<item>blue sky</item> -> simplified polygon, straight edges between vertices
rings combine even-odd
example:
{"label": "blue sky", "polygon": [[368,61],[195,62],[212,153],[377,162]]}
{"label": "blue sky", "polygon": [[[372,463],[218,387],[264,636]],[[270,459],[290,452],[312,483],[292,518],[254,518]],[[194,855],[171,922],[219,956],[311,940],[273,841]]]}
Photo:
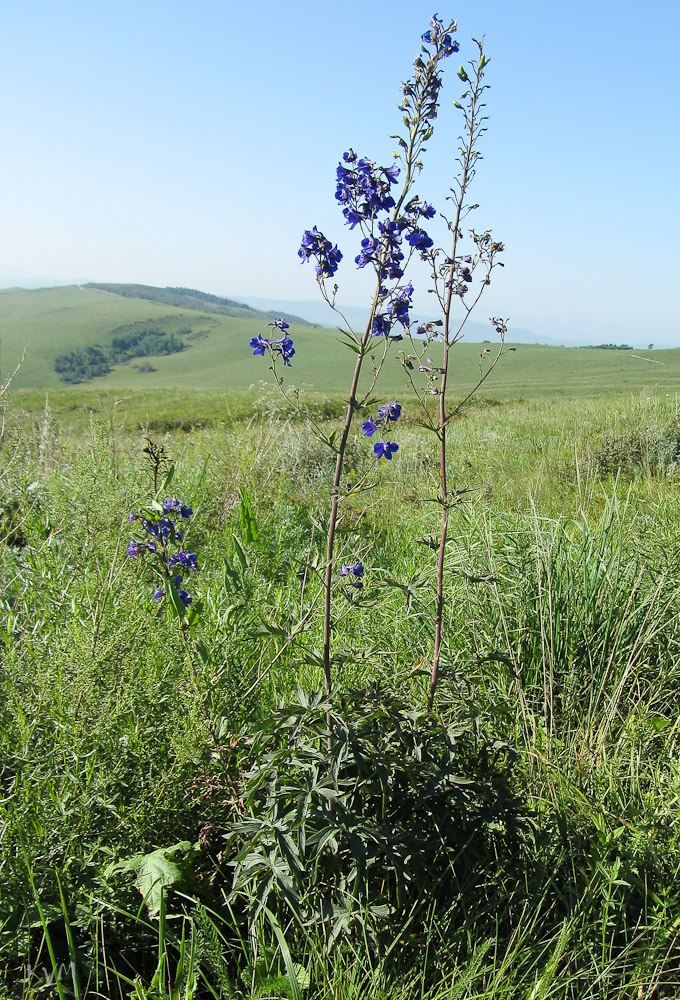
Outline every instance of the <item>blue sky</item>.
{"label": "blue sky", "polygon": [[[302,230],[316,224],[346,251],[340,279],[342,301],[361,306],[367,289],[352,265],[357,237],[344,227],[334,196],[334,168],[346,147],[388,164],[398,123],[399,82],[409,75],[419,39],[435,9],[423,0],[346,0],[341,4],[259,2],[99,1],[26,2],[4,6],[0,36],[3,154],[0,160],[0,286],[31,281],[99,280],[189,286],[233,297],[312,299],[318,296],[311,267],[299,265],[297,251]],[[628,0],[556,4],[540,0],[480,0],[457,8],[437,8],[441,17],[458,17],[461,55],[449,61],[439,121],[419,187],[423,197],[440,207],[447,192],[460,122],[450,103],[458,94],[456,67],[473,54],[469,39],[483,36],[489,57],[488,130],[474,193],[477,229],[490,228],[506,244],[505,265],[476,318],[499,314],[554,339],[680,344],[677,298],[680,127],[677,40],[680,34],[680,4],[653,0],[644,7]],[[430,305],[419,274],[421,309]]]}

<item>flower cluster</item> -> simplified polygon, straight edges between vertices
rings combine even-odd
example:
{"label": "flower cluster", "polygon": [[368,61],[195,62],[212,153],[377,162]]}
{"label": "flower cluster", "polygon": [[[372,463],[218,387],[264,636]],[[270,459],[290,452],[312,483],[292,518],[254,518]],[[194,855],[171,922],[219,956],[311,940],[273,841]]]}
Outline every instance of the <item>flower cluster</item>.
{"label": "flower cluster", "polygon": [[352,564],[342,564],[340,570],[340,576],[351,586],[357,589],[363,589],[363,583],[360,578],[364,575],[364,566],[359,562]]}
{"label": "flower cluster", "polygon": [[435,14],[430,21],[430,29],[422,35],[422,41],[426,44],[439,49],[443,58],[459,51],[459,46],[458,42],[452,40],[450,32],[456,30],[456,26],[455,21],[449,28],[445,28],[443,23]]}
{"label": "flower cluster", "polygon": [[[127,549],[127,555],[130,559],[151,552],[156,558],[152,568],[166,586],[172,586],[179,601],[185,607],[192,603],[192,598],[182,586],[185,578],[181,575],[173,575],[170,571],[176,567],[181,568],[185,574],[199,571],[196,554],[181,549],[171,552],[171,548],[183,541],[183,533],[177,522],[186,521],[193,515],[193,509],[185,504],[179,498],[171,497],[160,503],[156,501],[141,514],[131,513],[127,516],[129,523],[139,522],[147,537],[143,542],[137,539],[130,540]],[[160,586],[154,590],[152,599],[157,602],[167,595],[164,587]]]}
{"label": "flower cluster", "polygon": [[[390,294],[382,287],[380,297],[382,305],[386,307],[386,311],[375,314],[372,330],[373,336],[389,336],[395,323],[401,324],[404,329],[408,329],[410,324],[410,317],[409,313],[413,291],[413,286],[409,281],[407,285],[395,287]],[[401,335],[392,335],[392,339],[401,339]]]}
{"label": "flower cluster", "polygon": [[269,325],[280,331],[285,335],[281,338],[276,340],[271,340],[260,335],[251,338],[249,344],[253,350],[253,354],[264,356],[268,350],[273,354],[277,354],[281,356],[286,366],[291,367],[291,359],[295,352],[293,345],[293,340],[284,332],[289,329],[289,324],[282,318],[277,318]]}
{"label": "flower cluster", "polygon": [[312,230],[306,230],[303,235],[302,242],[298,254],[303,263],[313,257],[317,262],[315,270],[318,277],[323,279],[333,276],[336,272],[343,255],[338,249],[337,245],[333,246],[318,229],[315,225]]}
{"label": "flower cluster", "polygon": [[[381,406],[378,410],[378,415],[376,419],[370,417],[362,423],[362,429],[366,437],[372,437],[381,425],[397,421],[401,414],[402,407],[396,400]],[[374,445],[374,452],[377,458],[391,460],[392,456],[399,448],[398,444],[382,439]]]}
{"label": "flower cluster", "polygon": [[336,169],[337,187],[335,196],[337,201],[344,205],[343,214],[348,225],[353,229],[358,223],[372,220],[379,211],[387,211],[395,206],[395,201],[390,192],[391,186],[397,182],[400,171],[396,166],[376,168],[375,162],[363,157],[359,159],[352,149],[343,154],[344,167],[341,162]]}
{"label": "flower cluster", "polygon": [[361,241],[361,252],[355,259],[358,268],[363,268],[369,264],[374,264],[381,280],[398,280],[404,273],[402,264],[404,257],[402,246],[404,240],[414,249],[423,254],[433,246],[433,241],[421,227],[421,219],[432,219],[436,213],[434,208],[426,202],[422,203],[416,196],[408,203],[403,214],[394,220],[386,220],[378,223],[379,238],[372,234]]}

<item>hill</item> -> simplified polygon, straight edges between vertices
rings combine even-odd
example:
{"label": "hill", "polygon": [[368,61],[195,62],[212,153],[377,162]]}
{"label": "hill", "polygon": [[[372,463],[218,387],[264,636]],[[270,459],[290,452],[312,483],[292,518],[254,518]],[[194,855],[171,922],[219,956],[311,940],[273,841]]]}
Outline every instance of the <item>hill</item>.
{"label": "hill", "polygon": [[192,289],[177,287],[159,287],[137,284],[88,283],[84,287],[113,293],[122,297],[150,301],[178,308],[196,310],[206,313],[215,313],[235,317],[269,321],[274,318],[283,317],[287,322],[302,325],[313,325],[304,319],[285,310],[267,309],[263,310],[229,299]]}
{"label": "hill", "polygon": [[[252,310],[239,317],[186,304],[179,306],[166,301],[133,297],[91,286],[66,286],[48,289],[3,291],[0,295],[0,363],[3,375],[12,370],[26,347],[27,355],[13,387],[56,390],[65,387],[54,367],[56,357],[92,347],[106,352],[114,340],[159,329],[182,340],[183,349],[178,353],[112,362],[109,373],[81,384],[84,391],[133,390],[148,392],[174,388],[234,391],[273,381],[266,359],[253,356],[248,344],[250,337],[265,333],[272,316]],[[627,394],[675,394],[680,384],[680,350],[618,351],[522,344],[504,358],[482,388],[482,396],[502,399],[591,397]],[[296,354],[286,378],[295,385],[329,393],[345,393],[353,360],[334,331],[291,322]],[[455,392],[464,392],[473,386],[479,371],[481,345],[464,341],[455,348],[452,378]],[[381,382],[381,393],[395,397],[408,391],[403,369],[394,358],[388,359]],[[198,302],[202,293],[162,290]],[[225,307],[230,300],[219,300],[211,305]],[[118,286],[129,290],[151,286]],[[432,348],[431,355],[436,365],[438,352]]]}

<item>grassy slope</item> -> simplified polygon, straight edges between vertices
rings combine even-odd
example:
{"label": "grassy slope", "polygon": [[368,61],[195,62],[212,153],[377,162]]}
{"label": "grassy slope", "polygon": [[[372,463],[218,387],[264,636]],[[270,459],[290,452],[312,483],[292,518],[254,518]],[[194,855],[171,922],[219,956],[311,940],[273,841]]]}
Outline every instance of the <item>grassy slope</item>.
{"label": "grassy slope", "polygon": [[[107,343],[109,333],[115,327],[145,319],[159,319],[176,314],[195,330],[201,328],[201,313],[123,297],[97,290],[71,286],[30,291],[10,290],[0,294],[1,369],[8,372],[27,346],[27,358],[15,382],[14,388],[56,389],[63,385],[52,368],[55,355],[92,343]],[[680,350],[645,352],[619,352],[519,344],[515,353],[508,354],[486,383],[481,394],[501,398],[558,398],[608,396],[623,392],[656,394],[675,393],[680,379]],[[205,335],[192,340],[184,353],[151,360],[157,371],[143,375],[130,363],[116,366],[111,374],[82,386],[92,392],[123,389],[147,391],[168,387],[189,389],[226,390],[246,389],[261,380],[272,381],[265,359],[253,357],[247,346],[249,338],[266,330],[261,321],[211,315]],[[297,350],[292,371],[286,373],[291,382],[321,391],[343,392],[348,384],[353,360],[332,331],[294,325],[291,330]],[[459,393],[473,385],[479,370],[479,344],[462,342],[456,349],[453,379]],[[390,358],[381,380],[382,393],[391,395],[405,392],[406,383],[400,364]]]}
{"label": "grassy slope", "polygon": [[[677,561],[680,550],[678,464],[602,481],[588,468],[600,434],[668,426],[676,416],[672,399],[543,402],[472,408],[452,429],[452,480],[474,488],[467,503],[454,514],[449,558],[448,657],[464,680],[444,679],[439,705],[453,719],[473,708],[482,730],[509,741],[518,749],[517,782],[532,811],[536,834],[516,859],[490,860],[459,902],[411,939],[421,950],[411,968],[386,970],[384,990],[368,948],[331,952],[327,982],[311,936],[286,932],[294,960],[312,971],[308,1000],[528,1000],[621,1000],[679,996],[677,940],[680,776],[677,765],[680,626]],[[274,662],[272,644],[255,631],[265,621],[284,625],[302,600],[299,564],[308,557],[313,516],[323,516],[331,458],[303,428],[265,420],[165,439],[179,466],[173,489],[196,505],[191,538],[203,566],[192,586],[207,602],[199,633],[218,657],[219,674],[195,689],[172,629],[152,603],[144,565],[124,558],[131,529],[124,516],[149,490],[137,434],[114,438],[96,421],[82,438],[70,438],[46,422],[39,438],[8,436],[0,480],[0,499],[27,537],[24,550],[0,544],[0,573],[3,619],[0,735],[10,792],[0,804],[3,895],[36,921],[23,858],[31,858],[39,898],[54,907],[53,932],[60,962],[69,963],[54,869],[62,874],[79,954],[87,958],[92,940],[105,942],[108,974],[154,976],[158,933],[134,919],[141,903],[128,872],[104,873],[112,860],[199,836],[199,822],[219,827],[199,860],[201,874],[212,875],[211,851],[223,850],[224,789],[200,784],[209,737],[202,718],[201,696],[214,718],[231,712],[251,730],[281,697],[320,683],[319,669],[289,652]],[[430,589],[417,589],[410,611],[400,591],[379,588],[386,572],[401,582],[432,574],[434,553],[413,541],[436,532],[438,512],[428,501],[434,441],[420,429],[398,425],[401,451],[377,473],[379,485],[369,501],[360,493],[352,531],[341,543],[367,563],[365,594],[376,602],[338,615],[338,644],[373,653],[345,663],[339,683],[388,682],[422,706],[426,681],[411,669],[431,654]],[[249,566],[232,583],[224,566],[239,567],[233,534],[239,535],[238,485],[252,497],[261,539],[246,547]],[[10,924],[0,935],[2,974],[19,997],[24,955]],[[357,434],[352,457],[360,471],[371,462],[370,443]],[[235,984],[248,956],[233,947],[224,951]],[[243,707],[239,698],[265,662],[273,665]],[[442,979],[435,987],[426,956],[435,953]],[[41,931],[35,926],[33,966]],[[89,393],[71,390],[75,402]]]}

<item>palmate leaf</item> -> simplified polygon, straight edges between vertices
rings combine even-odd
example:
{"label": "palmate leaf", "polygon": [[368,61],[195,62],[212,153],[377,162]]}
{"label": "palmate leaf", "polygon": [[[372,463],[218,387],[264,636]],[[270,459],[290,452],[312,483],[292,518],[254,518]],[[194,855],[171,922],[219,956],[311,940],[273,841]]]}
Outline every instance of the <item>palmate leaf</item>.
{"label": "palmate leaf", "polygon": [[191,856],[199,851],[198,845],[187,841],[183,841],[169,847],[158,849],[150,853],[137,855],[109,865],[105,872],[106,876],[119,872],[133,871],[135,885],[145,899],[150,915],[155,916],[159,911],[163,889],[170,887],[189,889],[193,879],[193,873],[191,867]]}

